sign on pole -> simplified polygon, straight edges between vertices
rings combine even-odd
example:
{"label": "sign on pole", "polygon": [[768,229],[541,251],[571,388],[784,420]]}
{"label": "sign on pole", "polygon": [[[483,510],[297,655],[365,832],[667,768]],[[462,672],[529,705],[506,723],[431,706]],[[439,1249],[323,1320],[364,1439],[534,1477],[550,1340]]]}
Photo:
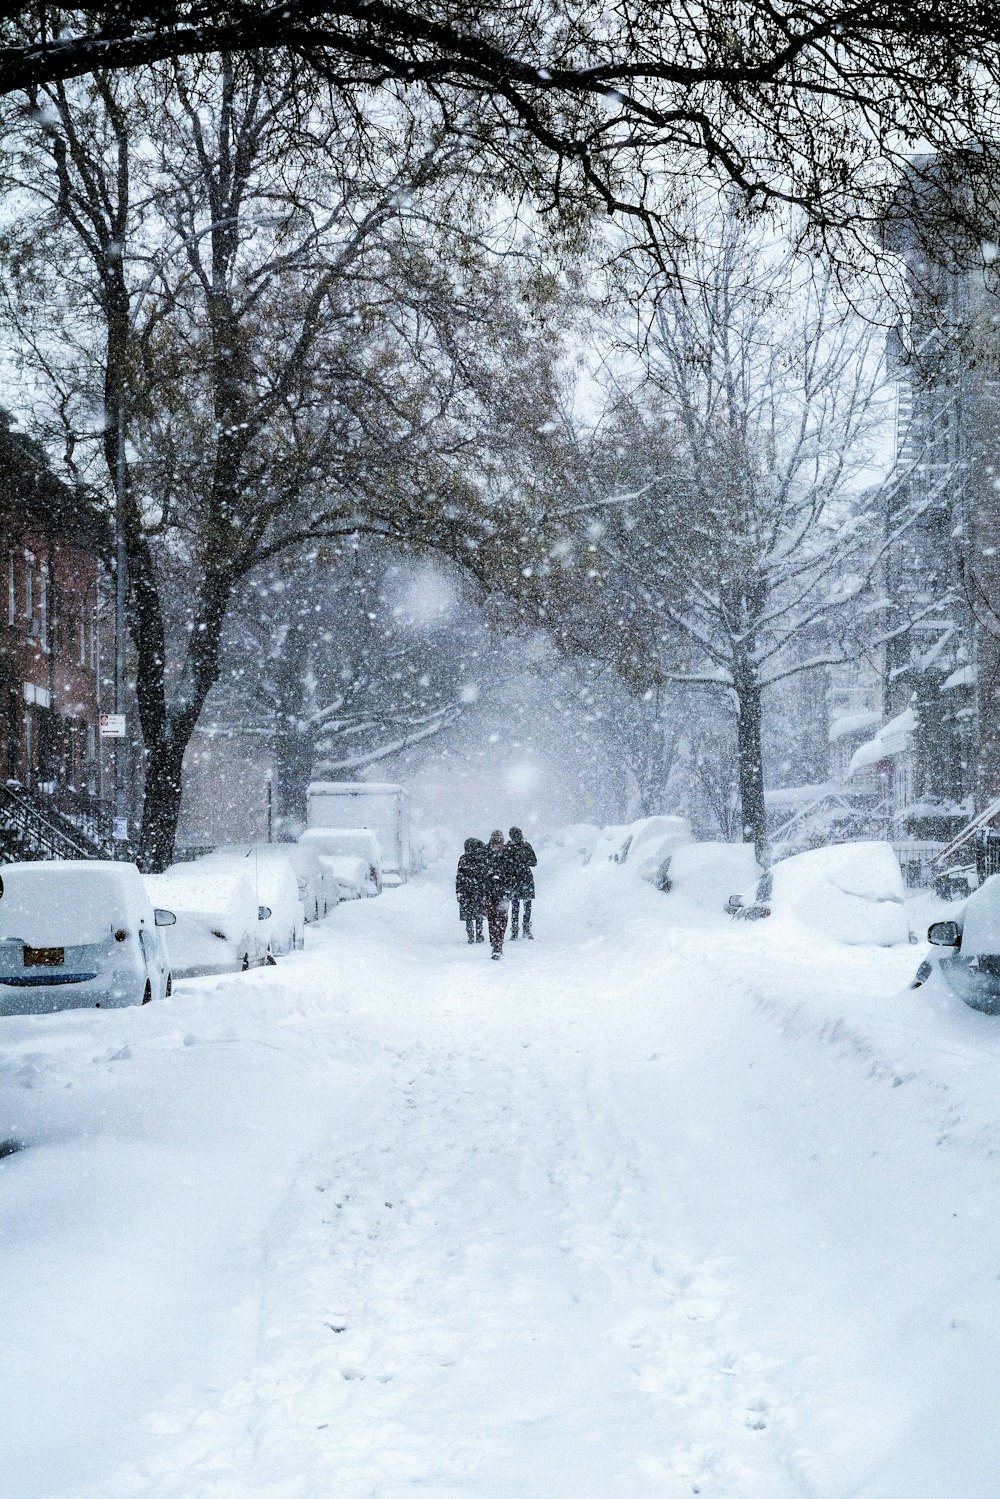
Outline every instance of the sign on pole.
{"label": "sign on pole", "polygon": [[101,713],[99,723],[100,738],[124,738],[126,734],[126,718],[125,714]]}
{"label": "sign on pole", "polygon": [[123,818],[115,817],[113,824],[113,841],[127,842],[129,838],[128,818]]}

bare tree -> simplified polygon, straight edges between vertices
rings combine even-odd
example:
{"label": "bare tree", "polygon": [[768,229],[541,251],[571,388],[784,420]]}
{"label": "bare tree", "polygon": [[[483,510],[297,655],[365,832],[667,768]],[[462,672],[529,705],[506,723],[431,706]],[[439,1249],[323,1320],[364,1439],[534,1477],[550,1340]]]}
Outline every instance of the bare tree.
{"label": "bare tree", "polygon": [[[650,671],[729,694],[735,707],[743,836],[767,857],[761,726],[767,694],[788,677],[845,659],[845,641],[885,546],[883,495],[863,491],[873,434],[882,418],[880,362],[873,357],[870,330],[846,316],[829,278],[794,277],[786,257],[726,216],[713,249],[703,228],[688,291],[657,302],[642,346],[646,379],[628,414],[628,444],[622,460],[632,468],[633,490],[594,505],[611,574],[661,623]],[[686,640],[692,665],[676,669],[677,638]]]}
{"label": "bare tree", "polygon": [[258,575],[236,604],[228,620],[219,680],[206,705],[204,721],[267,736],[273,748],[275,767],[275,809],[279,830],[299,829],[305,820],[307,782],[318,776],[352,779],[363,769],[435,737],[452,727],[477,697],[486,645],[481,617],[443,570],[386,555],[384,548],[352,537],[348,543],[312,548],[303,556],[287,558]]}
{"label": "bare tree", "polygon": [[307,108],[295,74],[273,75],[252,60],[172,65],[137,83],[96,74],[91,84],[37,93],[33,120],[8,138],[26,201],[35,207],[8,236],[8,311],[79,477],[101,483],[93,450],[104,456],[104,494],[118,477],[123,487],[130,621],[145,758],[145,798],[138,856],[150,868],[169,861],[179,808],[183,754],[218,672],[223,625],[234,596],[253,570],[309,539],[370,531],[406,544],[464,549],[478,496],[465,478],[491,352],[506,340],[509,378],[523,353],[504,303],[506,285],[490,273],[488,237],[481,237],[459,142],[430,139],[402,114],[381,119],[373,138]]}

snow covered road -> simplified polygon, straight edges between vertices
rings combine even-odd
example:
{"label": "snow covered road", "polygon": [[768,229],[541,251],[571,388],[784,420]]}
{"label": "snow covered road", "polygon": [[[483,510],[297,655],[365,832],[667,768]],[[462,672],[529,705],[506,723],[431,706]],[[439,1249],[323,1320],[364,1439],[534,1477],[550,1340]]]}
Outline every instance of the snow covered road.
{"label": "snow covered road", "polygon": [[509,946],[502,965],[465,946],[448,888],[450,873],[339,910],[302,955],[244,977],[183,985],[172,1001],[146,1009],[2,1021],[0,1137],[26,1146],[0,1162],[0,1265],[5,1303],[0,1385],[0,1493],[4,1499],[332,1499],[677,1499],[695,1493],[720,1499],[993,1499],[1000,1351],[1000,1025],[957,1005],[939,1013],[903,988],[916,951],[824,948],[681,908],[616,868],[542,867],[535,943]]}

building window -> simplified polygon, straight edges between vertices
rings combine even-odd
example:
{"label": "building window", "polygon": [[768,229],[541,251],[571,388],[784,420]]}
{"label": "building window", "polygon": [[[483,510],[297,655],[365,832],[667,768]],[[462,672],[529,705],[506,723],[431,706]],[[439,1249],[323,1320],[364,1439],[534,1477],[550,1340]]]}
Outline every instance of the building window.
{"label": "building window", "polygon": [[48,650],[48,574],[46,566],[42,565],[39,572],[39,614],[38,631],[43,648]]}
{"label": "building window", "polygon": [[14,625],[16,621],[16,593],[15,570],[15,557],[12,548],[8,553],[8,625]]}
{"label": "building window", "polygon": [[81,615],[79,621],[79,663],[82,667],[86,665],[86,655],[87,635],[85,617]]}
{"label": "building window", "polygon": [[24,615],[29,624],[29,634],[34,615],[34,557],[27,551],[24,555],[25,564],[24,581]]}

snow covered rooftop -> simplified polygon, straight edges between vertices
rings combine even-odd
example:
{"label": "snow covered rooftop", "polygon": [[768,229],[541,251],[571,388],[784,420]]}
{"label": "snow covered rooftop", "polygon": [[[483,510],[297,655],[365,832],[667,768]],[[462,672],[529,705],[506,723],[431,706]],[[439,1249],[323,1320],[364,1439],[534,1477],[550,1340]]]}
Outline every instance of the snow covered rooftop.
{"label": "snow covered rooftop", "polygon": [[863,710],[839,715],[831,720],[828,736],[829,743],[833,743],[845,737],[877,728],[881,719],[881,713],[877,710]]}
{"label": "snow covered rooftop", "polygon": [[916,726],[916,716],[914,708],[908,708],[882,726],[873,738],[860,745],[853,755],[848,770],[848,780],[860,771],[866,770],[882,761],[905,753],[912,748],[913,736]]}

